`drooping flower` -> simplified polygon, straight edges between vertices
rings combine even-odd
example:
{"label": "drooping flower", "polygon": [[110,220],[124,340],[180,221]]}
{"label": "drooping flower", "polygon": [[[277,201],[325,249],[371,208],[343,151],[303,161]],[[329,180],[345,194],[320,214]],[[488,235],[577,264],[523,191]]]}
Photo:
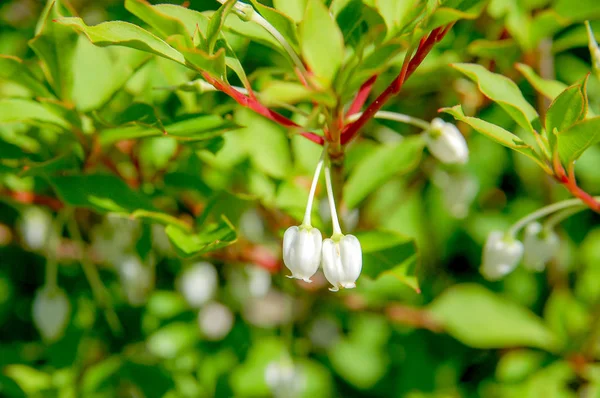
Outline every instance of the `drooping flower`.
{"label": "drooping flower", "polygon": [[558,235],[553,231],[544,231],[542,225],[538,222],[532,222],[525,227],[524,240],[524,265],[528,270],[539,272],[544,270],[546,263],[556,255],[560,241]]}
{"label": "drooping flower", "polygon": [[468,161],[469,153],[468,147],[465,138],[454,124],[446,122],[439,118],[435,118],[431,123],[431,128],[425,132],[424,137],[427,146],[432,154],[442,162],[448,164],[463,164]]}
{"label": "drooping flower", "polygon": [[290,278],[301,279],[307,283],[311,282],[310,278],[317,272],[321,261],[322,237],[321,232],[316,228],[312,227],[311,222],[311,212],[317,184],[323,163],[325,154],[325,149],[317,165],[311,186],[308,199],[303,222],[300,226],[293,226],[288,228],[284,234],[283,241],[283,257],[285,265],[291,272]]}
{"label": "drooping flower", "polygon": [[489,234],[484,247],[483,255],[483,259],[481,267],[481,272],[484,277],[489,280],[498,280],[513,271],[522,259],[524,250],[523,244],[512,237],[508,236],[502,231],[494,231]]}
{"label": "drooping flower", "polygon": [[45,286],[36,292],[33,303],[32,314],[34,324],[40,333],[43,339],[48,342],[54,342],[62,337],[70,315],[71,306],[68,298],[64,291],[57,287],[53,287]]}

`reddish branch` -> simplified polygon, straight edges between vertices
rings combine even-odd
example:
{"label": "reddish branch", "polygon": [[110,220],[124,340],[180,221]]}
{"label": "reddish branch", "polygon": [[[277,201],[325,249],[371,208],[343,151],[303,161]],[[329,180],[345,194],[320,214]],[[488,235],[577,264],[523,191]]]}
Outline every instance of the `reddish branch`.
{"label": "reddish branch", "polygon": [[568,176],[559,158],[558,152],[556,151],[553,159],[554,177],[555,179],[566,187],[572,195],[579,199],[591,209],[596,212],[600,213],[600,202],[596,201],[593,196],[586,192],[577,185],[574,169],[574,163],[570,163],[568,170]]}
{"label": "reddish branch", "polygon": [[341,143],[344,144],[351,140],[358,132],[383,106],[389,99],[399,93],[404,83],[422,62],[435,44],[442,40],[443,38],[450,29],[452,25],[445,26],[434,29],[427,38],[422,39],[413,57],[407,57],[398,76],[376,99],[372,104],[370,104],[360,118],[346,126],[342,134]]}
{"label": "reddish branch", "polygon": [[362,108],[367,99],[378,76],[379,75],[374,75],[370,78],[361,86],[357,95],[347,111],[346,117],[348,117],[359,112]]}
{"label": "reddish branch", "polygon": [[2,193],[11,198],[17,202],[25,204],[33,204],[45,206],[50,208],[55,211],[60,210],[64,205],[57,199],[50,197],[36,194],[36,193],[24,191],[5,191]]}

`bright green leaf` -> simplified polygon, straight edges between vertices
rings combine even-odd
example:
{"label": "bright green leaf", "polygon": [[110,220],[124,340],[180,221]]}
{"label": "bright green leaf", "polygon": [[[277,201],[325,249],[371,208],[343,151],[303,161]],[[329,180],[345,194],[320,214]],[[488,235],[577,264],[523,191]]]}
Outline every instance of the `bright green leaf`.
{"label": "bright green leaf", "polygon": [[273,2],[276,9],[277,9],[288,16],[297,23],[301,21],[304,15],[304,12],[306,8],[307,0],[274,0]]}
{"label": "bright green leaf", "polygon": [[565,131],[559,133],[557,139],[560,157],[564,164],[569,164],[579,158],[587,148],[600,142],[600,117],[589,118],[573,125]]}
{"label": "bright green leaf", "polygon": [[192,40],[192,34],[188,31],[183,23],[178,19],[167,14],[161,12],[159,8],[151,5],[144,0],[125,0],[125,8],[130,12],[158,31],[161,36],[165,39],[175,35],[180,35],[188,47],[193,47]]}
{"label": "bright green leaf", "polygon": [[237,239],[236,231],[227,218],[223,216],[218,223],[209,224],[197,233],[191,234],[171,224],[164,229],[177,253],[182,257],[190,257],[220,249],[234,243]]}
{"label": "bright green leaf", "polygon": [[434,300],[429,306],[428,311],[447,333],[469,346],[482,349],[505,348],[520,346],[527,346],[540,348],[553,351],[559,347],[557,339],[540,318],[526,308],[496,294],[479,285],[471,284],[462,284],[451,287]]}
{"label": "bright green leaf", "polygon": [[586,91],[587,77],[577,84],[569,87],[556,97],[548,109],[545,121],[545,126],[548,133],[553,133],[549,136],[550,140],[551,148],[554,148],[555,136],[553,132],[557,130],[559,134],[567,129],[574,124],[582,120],[586,117],[588,108]]}
{"label": "bright green leaf", "polygon": [[32,91],[33,94],[39,96],[49,98],[53,97],[53,96],[43,83],[38,80],[30,71],[26,65],[24,65],[22,60],[13,56],[0,54],[0,78],[9,80],[13,82],[21,85]]}
{"label": "bright green leaf", "polygon": [[344,187],[344,197],[346,204],[349,208],[354,208],[372,192],[394,176],[408,173],[416,168],[420,160],[424,145],[422,138],[417,136],[408,138],[398,143],[391,145],[383,145],[376,149],[353,169]]}
{"label": "bright green leaf", "polygon": [[27,122],[35,122],[48,123],[56,125],[69,130],[70,125],[65,119],[40,103],[31,100],[12,98],[0,100],[0,123]]}
{"label": "bright green leaf", "polygon": [[567,88],[567,85],[561,82],[554,80],[549,80],[541,78],[533,69],[533,68],[528,65],[520,63],[516,63],[516,69],[520,71],[531,85],[540,93],[549,99],[553,100],[562,92]]}
{"label": "bright green leaf", "polygon": [[[258,12],[283,36],[294,49],[297,49],[299,44],[297,31],[295,22],[289,17],[280,11],[262,4],[255,0],[250,0]],[[290,1],[292,4],[294,1]]]}
{"label": "bright green leaf", "polygon": [[209,54],[213,54],[215,47],[215,45],[219,37],[226,18],[237,1],[238,0],[228,0],[212,15],[208,24],[206,35],[206,42],[205,49]]}
{"label": "bright green leaf", "polygon": [[326,87],[330,86],[337,72],[341,66],[344,56],[344,49],[343,36],[335,21],[323,3],[319,0],[309,0],[303,20],[300,24],[300,45],[302,54],[311,71],[314,73],[319,83]]}

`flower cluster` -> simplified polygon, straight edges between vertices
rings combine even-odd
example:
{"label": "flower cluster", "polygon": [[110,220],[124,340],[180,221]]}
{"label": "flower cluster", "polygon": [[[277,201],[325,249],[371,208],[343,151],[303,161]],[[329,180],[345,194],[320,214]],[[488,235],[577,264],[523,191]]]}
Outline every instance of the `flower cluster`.
{"label": "flower cluster", "polygon": [[337,291],[341,288],[354,288],[362,269],[362,251],[359,240],[353,235],[342,233],[337,214],[331,181],[331,172],[328,162],[325,166],[325,178],[333,228],[332,238],[323,239],[320,231],[311,225],[311,218],[312,206],[318,180],[325,161],[326,149],[324,149],[323,154],[317,165],[311,186],[303,223],[299,226],[292,226],[286,230],[283,240],[283,254],[284,264],[292,273],[289,277],[303,280],[309,283],[321,264],[326,278],[331,284],[330,291]]}

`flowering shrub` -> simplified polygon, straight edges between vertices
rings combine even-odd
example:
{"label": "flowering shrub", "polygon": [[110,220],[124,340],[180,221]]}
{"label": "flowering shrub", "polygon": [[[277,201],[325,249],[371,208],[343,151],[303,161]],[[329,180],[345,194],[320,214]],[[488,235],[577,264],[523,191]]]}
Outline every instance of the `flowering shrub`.
{"label": "flowering shrub", "polygon": [[0,9],[0,397],[130,397],[452,397],[595,396],[599,393],[600,323],[600,235],[598,227],[600,170],[600,3],[593,0],[405,0],[199,0],[160,5],[143,0],[46,2],[7,0]]}

